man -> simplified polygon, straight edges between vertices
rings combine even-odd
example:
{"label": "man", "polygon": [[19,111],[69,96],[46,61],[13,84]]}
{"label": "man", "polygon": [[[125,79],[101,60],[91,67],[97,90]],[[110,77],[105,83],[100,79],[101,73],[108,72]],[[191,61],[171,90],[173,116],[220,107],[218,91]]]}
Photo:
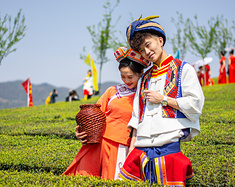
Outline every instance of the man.
{"label": "man", "polygon": [[56,102],[56,98],[58,95],[57,91],[58,90],[54,89],[52,95],[51,96],[50,103],[55,103]]}
{"label": "man", "polygon": [[152,16],[147,18],[134,21],[127,29],[127,39],[130,45],[134,50],[139,51],[146,60],[153,62],[153,66],[144,74],[139,82],[134,100],[132,117],[128,125],[134,129],[129,154],[119,175],[124,179],[137,180],[143,180],[162,185],[186,186],[186,180],[194,177],[190,160],[180,151],[180,140],[188,141],[200,132],[199,118],[204,104],[204,96],[195,71],[193,67],[187,63],[168,55],[164,49],[164,45],[166,41],[166,35],[162,26],[158,23],[150,20],[159,16]]}

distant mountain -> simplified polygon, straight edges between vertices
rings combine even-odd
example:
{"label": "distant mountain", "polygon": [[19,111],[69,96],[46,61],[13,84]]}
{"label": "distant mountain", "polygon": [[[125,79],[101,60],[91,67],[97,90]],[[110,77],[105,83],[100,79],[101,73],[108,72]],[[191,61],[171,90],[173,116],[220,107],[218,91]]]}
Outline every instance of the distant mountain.
{"label": "distant mountain", "polygon": [[[7,108],[11,108],[22,107],[27,106],[27,97],[23,87],[22,84],[23,81],[19,80],[15,81],[12,81],[8,82],[0,83],[0,109]],[[58,97],[56,97],[56,101],[65,101],[65,99],[68,95],[69,91],[69,88],[63,87],[56,87],[52,85],[45,83],[37,85],[36,84],[32,84],[33,101],[34,106],[45,104],[45,100],[53,89],[56,89],[58,92]],[[115,85],[120,84],[117,82],[106,82],[102,84],[101,85],[100,95],[102,95],[107,88],[113,85]],[[78,94],[80,98],[83,98],[83,91],[82,86],[81,86],[76,89],[75,89]]]}

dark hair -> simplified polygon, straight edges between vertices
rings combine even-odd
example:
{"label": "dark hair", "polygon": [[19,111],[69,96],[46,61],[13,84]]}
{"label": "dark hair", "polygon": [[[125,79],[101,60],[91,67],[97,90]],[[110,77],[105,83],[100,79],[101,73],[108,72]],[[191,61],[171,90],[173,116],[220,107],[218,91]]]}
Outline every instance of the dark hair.
{"label": "dark hair", "polygon": [[131,45],[132,49],[136,50],[134,51],[139,51],[140,46],[144,41],[145,39],[153,36],[158,37],[163,37],[164,40],[164,37],[162,36],[163,35],[155,31],[151,30],[148,31],[139,31],[135,33],[131,42]]}
{"label": "dark hair", "polygon": [[56,89],[53,89],[54,94],[56,91]]}
{"label": "dark hair", "polygon": [[129,67],[131,70],[132,71],[135,73],[142,73],[142,71],[145,67],[142,65],[127,58],[126,58],[122,60],[121,61],[118,68],[119,68],[119,70],[124,67]]}
{"label": "dark hair", "polygon": [[234,50],[233,49],[228,53],[233,54],[234,52]]}
{"label": "dark hair", "polygon": [[75,94],[77,94],[75,90],[71,90],[69,93],[70,97],[71,96]]}
{"label": "dark hair", "polygon": [[90,68],[87,73],[90,72],[90,73],[92,77],[92,72]]}
{"label": "dark hair", "polygon": [[227,52],[223,50],[219,52],[221,53],[220,54],[224,56],[226,53]]}

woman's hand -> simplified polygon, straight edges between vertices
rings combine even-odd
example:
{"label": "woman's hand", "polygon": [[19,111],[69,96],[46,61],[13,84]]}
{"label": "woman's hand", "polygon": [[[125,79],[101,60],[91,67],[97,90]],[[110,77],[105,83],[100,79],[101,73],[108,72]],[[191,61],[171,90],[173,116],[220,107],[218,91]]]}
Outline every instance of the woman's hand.
{"label": "woman's hand", "polygon": [[135,147],[134,145],[130,145],[128,152],[128,156],[130,154]]}
{"label": "woman's hand", "polygon": [[153,104],[157,104],[161,103],[164,97],[164,96],[156,91],[150,90],[144,90],[144,93],[146,97],[147,101],[148,101]]}
{"label": "woman's hand", "polygon": [[85,131],[80,133],[79,131],[79,127],[78,125],[75,129],[75,135],[78,140],[80,140],[80,141],[83,145],[86,144],[87,140],[87,138],[86,140],[87,135]]}
{"label": "woman's hand", "polygon": [[131,140],[129,149],[128,154],[128,156],[135,147],[134,144],[136,140],[137,130],[135,129],[133,129],[132,135],[132,139]]}

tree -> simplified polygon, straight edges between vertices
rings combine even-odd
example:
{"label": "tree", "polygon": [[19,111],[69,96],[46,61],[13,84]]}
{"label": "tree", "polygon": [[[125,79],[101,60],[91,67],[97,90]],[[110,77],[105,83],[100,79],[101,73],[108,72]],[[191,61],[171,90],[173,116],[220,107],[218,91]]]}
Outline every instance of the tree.
{"label": "tree", "polygon": [[197,17],[195,14],[194,18],[196,23],[195,24],[189,19],[187,19],[188,31],[186,34],[187,39],[188,38],[191,48],[191,52],[197,56],[200,56],[203,60],[207,55],[207,54],[211,52],[216,39],[216,35],[217,29],[219,25],[219,21],[218,16],[215,20],[215,18],[211,18],[208,22],[208,30],[206,26],[200,26],[197,19]]}
{"label": "tree", "polygon": [[[6,14],[2,21],[1,14],[0,17],[0,66],[4,57],[17,50],[15,49],[17,48],[13,48],[14,45],[22,39],[25,35],[26,26],[25,25],[25,19],[24,14],[22,17],[21,14],[21,8],[20,10],[17,15],[17,16],[14,20],[13,26],[12,28],[11,16],[10,16]],[[8,26],[7,24],[8,21]]]}
{"label": "tree", "polygon": [[[115,30],[115,25],[117,24],[111,25],[112,15],[112,14],[114,10],[118,5],[120,0],[116,0],[115,6],[114,4],[113,7],[109,0],[107,0],[104,6],[102,7],[105,9],[105,13],[103,19],[96,25],[88,26],[87,28],[92,38],[93,45],[92,48],[97,57],[97,59],[96,63],[100,64],[99,83],[99,91],[101,88],[101,82],[102,68],[104,63],[108,62],[108,57],[107,59],[106,53],[108,49],[114,49],[123,45],[123,43],[119,41],[116,34],[119,31]],[[79,54],[81,59],[85,59],[86,55]],[[120,18],[121,17],[119,17],[116,22],[117,23]],[[85,52],[85,46],[82,51]]]}
{"label": "tree", "polygon": [[[211,18],[208,22],[208,30],[206,26],[200,26],[197,19],[197,18],[196,14],[194,17],[195,21],[195,25],[190,19],[187,19],[188,31],[186,34],[187,39],[188,38],[191,48],[191,52],[197,56],[200,56],[202,60],[212,51],[216,38],[217,29],[219,26],[219,22],[220,22],[218,17],[216,18]],[[204,64],[203,68],[205,73],[206,68]],[[204,72],[204,80],[206,80],[206,75]],[[204,86],[206,85],[206,81],[204,81]],[[198,41],[199,39],[199,43]]]}
{"label": "tree", "polygon": [[181,58],[182,59],[184,59],[186,53],[188,48],[188,38],[186,36],[187,30],[188,28],[187,23],[189,22],[184,21],[183,16],[183,15],[178,12],[177,11],[178,20],[176,20],[173,18],[171,18],[171,22],[175,25],[177,32],[172,39],[171,37],[170,40],[171,45],[172,43],[173,53],[176,53],[177,50],[179,50]]}
{"label": "tree", "polygon": [[[235,48],[235,35],[233,35],[231,41],[230,40],[229,45],[234,48]],[[232,21],[231,32],[234,33],[235,33],[235,21],[234,20]]]}
{"label": "tree", "polygon": [[216,56],[217,54],[220,59],[220,52],[225,50],[225,48],[232,44],[233,35],[232,32],[232,27],[229,27],[228,24],[228,20],[223,17],[223,14],[221,17],[217,17],[217,18],[219,21],[219,26],[216,31],[214,48]]}

